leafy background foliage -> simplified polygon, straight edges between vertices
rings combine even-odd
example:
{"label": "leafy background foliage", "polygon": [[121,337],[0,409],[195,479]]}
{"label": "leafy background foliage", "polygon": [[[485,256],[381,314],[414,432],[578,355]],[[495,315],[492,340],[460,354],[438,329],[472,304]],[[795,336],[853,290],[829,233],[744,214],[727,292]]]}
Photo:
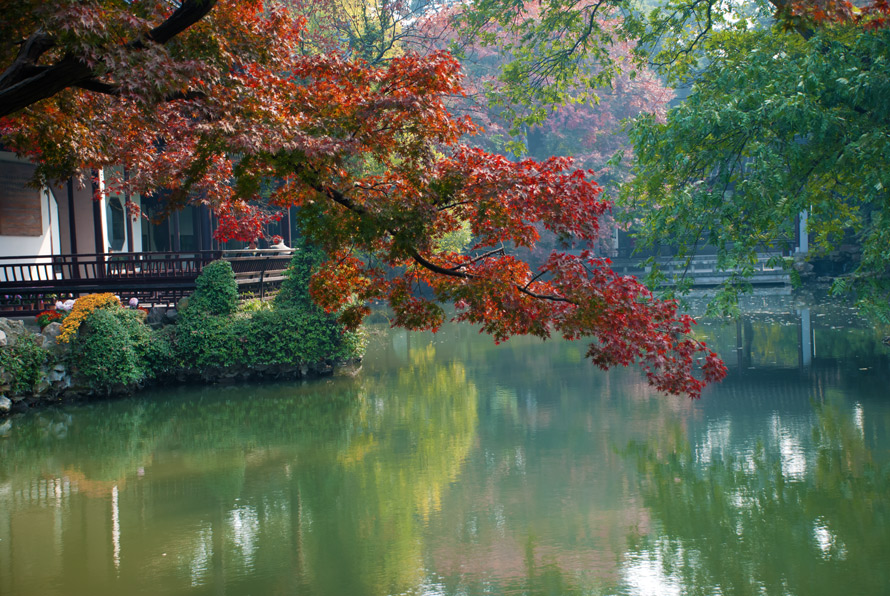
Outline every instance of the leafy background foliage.
{"label": "leafy background foliage", "polygon": [[691,95],[660,123],[649,117],[640,119],[630,131],[637,153],[636,178],[623,188],[623,211],[636,220],[641,244],[651,247],[673,245],[684,257],[705,244],[716,247],[721,267],[743,270],[754,262],[758,251],[790,251],[794,245],[795,217],[807,211],[807,224],[817,256],[853,241],[862,245],[862,257],[855,275],[843,282],[846,288],[857,288],[874,305],[887,304],[887,201],[890,178],[882,156],[890,155],[888,97],[890,81],[883,66],[890,58],[890,30],[865,31],[835,26],[818,30],[810,39],[772,29],[723,31],[712,36],[703,55],[709,66],[696,76]]}

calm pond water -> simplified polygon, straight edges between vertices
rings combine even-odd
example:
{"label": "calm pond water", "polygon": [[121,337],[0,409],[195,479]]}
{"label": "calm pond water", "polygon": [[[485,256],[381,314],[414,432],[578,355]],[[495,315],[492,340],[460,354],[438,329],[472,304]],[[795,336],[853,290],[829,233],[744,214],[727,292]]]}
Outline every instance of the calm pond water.
{"label": "calm pond water", "polygon": [[29,413],[0,426],[0,595],[106,594],[495,595],[625,594],[630,595],[890,595],[890,350],[880,344],[880,333],[857,321],[847,308],[785,306],[783,314],[749,314],[737,323],[701,324],[698,331],[716,345],[732,370],[728,379],[695,402],[654,394],[635,370],[598,371],[583,361],[583,345],[520,339],[498,346],[468,327],[449,326],[436,336],[376,327],[362,371],[315,382],[152,391],[134,398]]}

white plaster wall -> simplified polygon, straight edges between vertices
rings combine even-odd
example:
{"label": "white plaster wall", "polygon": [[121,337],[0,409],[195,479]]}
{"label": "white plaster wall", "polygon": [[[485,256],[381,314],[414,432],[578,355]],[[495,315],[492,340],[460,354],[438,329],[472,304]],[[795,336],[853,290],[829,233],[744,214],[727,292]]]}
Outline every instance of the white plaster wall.
{"label": "white plaster wall", "polygon": [[[45,188],[39,190],[34,188],[32,192],[40,197],[42,232],[41,236],[30,236],[0,235],[0,256],[48,256],[59,252],[59,216],[56,202],[50,190]],[[2,162],[27,163],[9,152],[0,152],[0,167],[4,167]],[[34,268],[30,273],[34,278],[43,277]],[[0,281],[6,281],[4,274],[0,270]],[[24,262],[37,262],[37,259],[30,259]]]}
{"label": "white plaster wall", "polygon": [[[139,215],[134,218],[128,215],[131,219],[133,238],[133,248],[134,252],[143,252],[142,237],[142,225],[140,217]],[[141,208],[141,196],[137,194],[135,195],[131,195],[130,200]]]}
{"label": "white plaster wall", "polygon": [[[95,241],[93,217],[93,201],[91,184],[88,182],[85,187],[81,188],[74,187],[74,211],[77,241],[78,253],[83,254],[93,254],[98,252]],[[104,229],[104,200],[100,207],[100,212],[102,216],[103,231]]]}
{"label": "white plaster wall", "polygon": [[[0,235],[0,255],[5,256],[30,255],[47,255],[52,254],[51,221],[55,221],[59,218],[57,213],[51,214],[44,191],[35,189],[33,193],[42,195],[41,204],[41,215],[43,232],[41,236],[26,236]],[[50,204],[54,203],[49,199]]]}
{"label": "white plaster wall", "polygon": [[[18,256],[70,254],[67,183],[32,192],[41,195],[41,216],[43,233],[39,236],[24,236],[0,235],[0,256]],[[74,187],[74,214],[77,239],[78,253],[85,254],[97,253],[99,248],[107,253],[109,244],[109,236],[105,197],[101,199],[99,206],[103,247],[96,247],[94,231],[92,185],[88,182],[83,188]],[[137,218],[132,221],[134,251],[142,252],[141,221]],[[28,163],[9,152],[0,152],[0,168],[4,161],[16,163]],[[106,177],[105,172],[99,172],[99,184],[103,194]],[[141,208],[141,196],[135,195],[130,199]],[[60,215],[66,219],[61,222]]]}
{"label": "white plaster wall", "polygon": [[[0,235],[0,256],[33,255],[51,255],[54,244],[53,237],[57,247],[58,239],[58,213],[53,199],[47,197],[46,189],[41,190],[33,189],[33,193],[40,196],[42,228],[43,232],[41,236],[28,236]],[[3,167],[3,162],[20,163],[29,163],[25,160],[20,159],[10,152],[0,152],[0,167]],[[55,229],[55,235],[51,234]]]}

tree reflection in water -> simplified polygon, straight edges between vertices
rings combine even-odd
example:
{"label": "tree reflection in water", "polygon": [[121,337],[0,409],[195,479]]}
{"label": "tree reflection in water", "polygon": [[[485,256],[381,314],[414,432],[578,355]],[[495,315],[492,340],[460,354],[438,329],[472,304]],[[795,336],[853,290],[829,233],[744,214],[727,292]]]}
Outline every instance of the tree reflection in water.
{"label": "tree reflection in water", "polygon": [[804,473],[788,469],[782,443],[763,436],[748,454],[723,454],[703,463],[700,450],[693,448],[684,430],[678,424],[673,431],[646,442],[632,443],[627,453],[637,463],[644,502],[653,515],[655,532],[631,537],[630,560],[660,565],[662,575],[685,587],[683,594],[758,594],[835,595],[841,585],[851,594],[883,594],[890,588],[890,572],[886,563],[890,554],[888,497],[890,493],[890,465],[878,460],[868,446],[855,408],[844,407],[839,399],[814,405],[813,449]]}
{"label": "tree reflection in water", "polygon": [[[17,561],[40,551],[58,552],[57,562],[43,566],[19,565],[0,569],[0,593],[58,593],[58,585],[90,587],[84,593],[113,592],[125,585],[158,593],[179,593],[187,587],[226,586],[229,593],[262,593],[308,591],[319,594],[382,594],[406,591],[423,582],[422,535],[428,517],[440,507],[443,490],[455,480],[474,439],[477,425],[477,392],[459,362],[437,363],[433,345],[410,351],[411,363],[396,375],[348,377],[308,384],[210,388],[199,393],[186,389],[153,399],[96,403],[72,415],[47,410],[14,426],[16,444],[0,442],[0,501],[17,511],[10,527],[0,527],[0,556],[15,545]],[[30,530],[45,524],[58,529],[47,534]],[[62,536],[84,536],[81,548]]]}
{"label": "tree reflection in water", "polygon": [[735,359],[731,376],[698,402],[655,395],[634,370],[599,371],[584,364],[577,344],[517,338],[497,347],[468,326],[449,326],[436,336],[395,331],[378,334],[361,373],[308,383],[195,388],[143,394],[137,398],[41,412],[13,420],[0,439],[0,512],[0,583],[0,594],[271,594],[575,595],[784,594],[888,594],[888,455],[890,412],[885,396],[890,360],[868,329],[849,330],[847,320],[812,310],[809,362],[803,358],[803,314],[748,319],[737,325],[701,324],[700,332]]}

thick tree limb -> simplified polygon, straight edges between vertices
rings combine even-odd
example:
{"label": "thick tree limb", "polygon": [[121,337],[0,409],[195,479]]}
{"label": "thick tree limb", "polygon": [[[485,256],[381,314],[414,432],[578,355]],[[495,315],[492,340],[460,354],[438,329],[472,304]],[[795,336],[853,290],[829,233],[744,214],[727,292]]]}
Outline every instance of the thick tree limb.
{"label": "thick tree limb", "polygon": [[[218,0],[184,0],[178,9],[164,22],[150,31],[147,36],[147,40],[163,45],[171,39],[184,31],[207,15],[216,4]],[[145,47],[145,40],[137,40],[131,43],[134,48],[139,49]]]}
{"label": "thick tree limb", "polygon": [[0,88],[7,87],[7,81],[17,81],[35,75],[42,68],[36,65],[40,57],[55,44],[54,39],[47,33],[41,30],[31,35],[28,39],[21,43],[21,48],[15,60],[0,76]]}
{"label": "thick tree limb", "polygon": [[[81,57],[68,55],[50,66],[37,66],[38,59],[56,43],[51,36],[43,32],[36,32],[24,43],[14,63],[0,75],[0,117],[11,114],[52,96],[69,87],[78,87],[101,93],[114,94],[113,86],[96,80],[96,69],[87,65]],[[148,42],[163,44],[184,31],[207,15],[218,0],[185,0],[165,21],[142,37],[126,44],[135,51],[146,48]],[[172,99],[182,99],[187,94],[178,94]]]}
{"label": "thick tree limb", "polygon": [[11,114],[43,99],[50,97],[82,80],[86,80],[93,77],[93,70],[78,58],[67,57],[52,66],[44,68],[34,75],[0,90],[0,117]]}

